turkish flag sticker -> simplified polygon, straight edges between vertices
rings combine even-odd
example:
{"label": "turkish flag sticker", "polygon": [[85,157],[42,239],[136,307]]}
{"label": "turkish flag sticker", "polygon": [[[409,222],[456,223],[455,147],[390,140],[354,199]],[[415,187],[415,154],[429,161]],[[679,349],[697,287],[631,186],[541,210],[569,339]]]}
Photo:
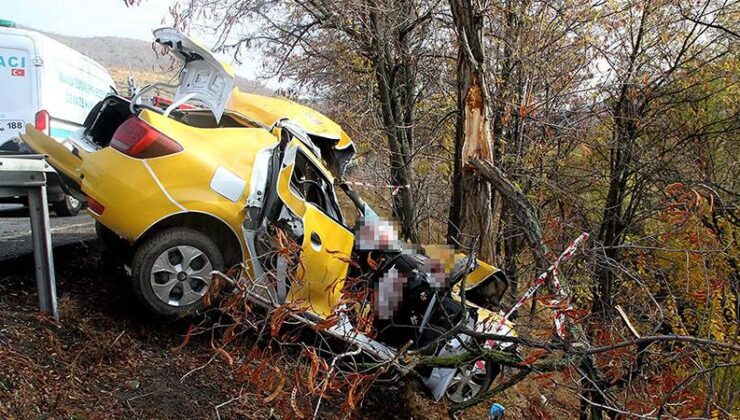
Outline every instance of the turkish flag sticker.
{"label": "turkish flag sticker", "polygon": [[25,75],[25,69],[21,68],[13,68],[15,69],[11,69],[11,76],[18,77],[24,77]]}

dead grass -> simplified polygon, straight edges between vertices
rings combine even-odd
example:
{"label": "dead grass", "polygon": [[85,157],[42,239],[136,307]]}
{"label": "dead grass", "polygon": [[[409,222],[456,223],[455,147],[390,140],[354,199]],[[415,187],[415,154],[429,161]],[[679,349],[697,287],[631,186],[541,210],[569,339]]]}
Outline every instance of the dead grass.
{"label": "dead grass", "polygon": [[[0,263],[0,418],[216,418],[216,406],[239,397],[218,410],[222,418],[264,418],[293,415],[289,405],[264,402],[267,394],[260,392],[249,382],[238,383],[224,360],[215,357],[207,337],[195,335],[181,351],[173,351],[181,344],[189,323],[164,323],[153,320],[134,305],[119,271],[102,262],[98,245],[91,243],[61,247],[55,251],[61,322],[36,313],[36,298],[31,257],[25,257],[15,261]],[[399,384],[378,384],[371,389],[356,415],[360,418],[378,418],[399,419],[418,418],[441,419],[448,418],[446,403],[434,403],[410,377]],[[507,408],[507,418],[538,418],[544,413],[552,418],[570,418],[578,401],[570,401],[567,393],[546,379],[526,381],[494,398]],[[466,411],[461,419],[485,418],[491,402]],[[334,401],[327,401],[322,404],[321,416],[328,418],[335,417],[338,411]],[[289,352],[281,359],[286,372],[296,368]],[[540,394],[546,394],[548,405],[544,408]],[[556,405],[555,401],[567,401],[566,406]],[[285,387],[287,394],[292,387],[289,382]]]}
{"label": "dead grass", "polygon": [[[36,312],[36,298],[31,258],[27,257],[0,264],[0,418],[216,418],[216,406],[239,397],[218,410],[222,418],[266,418],[291,414],[289,409],[275,410],[275,405],[264,402],[265,395],[248,382],[237,383],[226,363],[215,357],[207,337],[195,335],[181,351],[172,350],[181,344],[189,323],[164,323],[153,320],[136,306],[126,290],[125,281],[118,272],[101,261],[99,248],[95,243],[66,246],[55,250],[61,320],[57,321]],[[408,418],[409,409],[395,410],[401,398],[382,394],[384,387],[371,395],[357,416],[373,418],[383,412],[390,418]],[[331,402],[324,402],[322,412],[328,418],[336,409]],[[287,372],[294,368],[289,356],[282,358]],[[395,406],[386,406],[390,400]]]}
{"label": "dead grass", "polygon": [[[0,295],[0,412],[4,417],[27,418],[47,417],[60,418],[144,417],[151,418],[167,418],[208,417],[214,413],[213,406],[240,392],[237,385],[223,378],[229,374],[222,364],[212,363],[182,382],[181,377],[192,368],[206,364],[211,356],[202,346],[196,345],[176,353],[169,350],[180,342],[184,325],[161,325],[144,319],[141,314],[130,310],[130,302],[122,296],[116,277],[89,260],[97,262],[97,249],[87,249],[78,245],[69,249],[62,249],[56,255],[62,320],[58,322],[36,312],[32,278],[24,269],[2,276]],[[239,407],[232,407],[231,412],[237,413]]]}

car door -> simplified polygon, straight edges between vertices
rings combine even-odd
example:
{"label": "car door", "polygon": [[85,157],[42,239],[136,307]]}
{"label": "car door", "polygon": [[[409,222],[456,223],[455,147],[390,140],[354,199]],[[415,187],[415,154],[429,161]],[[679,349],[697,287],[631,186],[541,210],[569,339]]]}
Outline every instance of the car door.
{"label": "car door", "polygon": [[287,301],[304,303],[308,310],[323,317],[330,316],[339,301],[347,273],[354,240],[354,234],[342,224],[342,218],[333,188],[333,178],[328,171],[303,144],[295,139],[286,149],[277,184],[278,195],[290,211],[302,219],[304,231],[300,259],[291,288],[288,293]]}

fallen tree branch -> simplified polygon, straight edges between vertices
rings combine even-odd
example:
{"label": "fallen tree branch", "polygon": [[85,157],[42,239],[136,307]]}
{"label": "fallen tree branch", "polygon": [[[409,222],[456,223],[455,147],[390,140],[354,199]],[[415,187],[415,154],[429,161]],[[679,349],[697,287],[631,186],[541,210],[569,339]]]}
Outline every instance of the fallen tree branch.
{"label": "fallen tree branch", "polygon": [[[459,333],[479,339],[491,339],[502,342],[512,342],[522,344],[528,347],[546,350],[551,352],[555,359],[546,358],[540,359],[528,364],[519,356],[508,351],[482,348],[478,351],[446,356],[422,356],[417,359],[416,366],[423,366],[445,368],[458,367],[483,358],[502,365],[522,369],[529,369],[540,372],[547,372],[564,369],[569,364],[580,364],[579,359],[625,347],[645,345],[658,342],[682,342],[702,345],[708,347],[712,346],[740,352],[740,345],[731,344],[688,336],[671,335],[657,336],[650,336],[609,345],[585,349],[569,346],[556,342],[541,342],[513,337],[482,333],[470,330],[466,330]],[[569,360],[566,356],[573,356]]]}
{"label": "fallen tree branch", "polygon": [[514,210],[514,215],[517,221],[521,226],[527,240],[533,252],[539,270],[545,270],[549,265],[546,258],[547,248],[543,242],[542,237],[542,231],[536,213],[529,200],[520,189],[515,186],[498,167],[487,161],[471,156],[468,160],[478,171],[502,196]]}
{"label": "fallen tree branch", "polygon": [[664,335],[660,336],[649,336],[622,342],[607,346],[597,347],[578,352],[581,354],[587,355],[601,353],[612,350],[625,347],[648,344],[656,342],[667,341],[685,342],[707,346],[712,346],[740,352],[740,345],[719,342],[714,340],[704,339],[690,336],[668,335]]}
{"label": "fallen tree branch", "polygon": [[562,342],[549,342],[537,341],[519,337],[515,337],[481,332],[466,329],[466,330],[459,332],[477,339],[491,339],[500,342],[510,342],[524,345],[528,347],[549,350],[563,350],[570,354],[579,355],[588,355],[601,353],[625,347],[636,346],[642,346],[656,342],[664,342],[668,341],[683,342],[708,346],[713,346],[729,350],[740,351],[740,345],[713,340],[681,335],[668,335],[648,336],[642,337],[605,346],[586,348],[568,346]]}
{"label": "fallen tree branch", "polygon": [[498,385],[481,394],[477,397],[452,406],[449,411],[449,413],[452,417],[456,413],[465,409],[473,406],[517,384],[527,377],[532,371],[528,369],[523,369],[509,379],[509,380]]}

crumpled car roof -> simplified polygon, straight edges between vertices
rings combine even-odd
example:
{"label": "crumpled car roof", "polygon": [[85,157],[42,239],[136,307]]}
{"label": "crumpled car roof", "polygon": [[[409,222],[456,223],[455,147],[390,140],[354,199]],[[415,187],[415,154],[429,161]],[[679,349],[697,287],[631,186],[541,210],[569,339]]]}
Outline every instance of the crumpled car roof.
{"label": "crumpled car roof", "polygon": [[226,105],[227,109],[247,116],[267,126],[271,126],[278,120],[286,117],[300,125],[307,134],[337,141],[335,149],[342,150],[354,145],[352,141],[344,131],[341,126],[319,112],[308,107],[297,103],[285,98],[277,97],[271,97],[241,92],[237,87],[232,92]]}

